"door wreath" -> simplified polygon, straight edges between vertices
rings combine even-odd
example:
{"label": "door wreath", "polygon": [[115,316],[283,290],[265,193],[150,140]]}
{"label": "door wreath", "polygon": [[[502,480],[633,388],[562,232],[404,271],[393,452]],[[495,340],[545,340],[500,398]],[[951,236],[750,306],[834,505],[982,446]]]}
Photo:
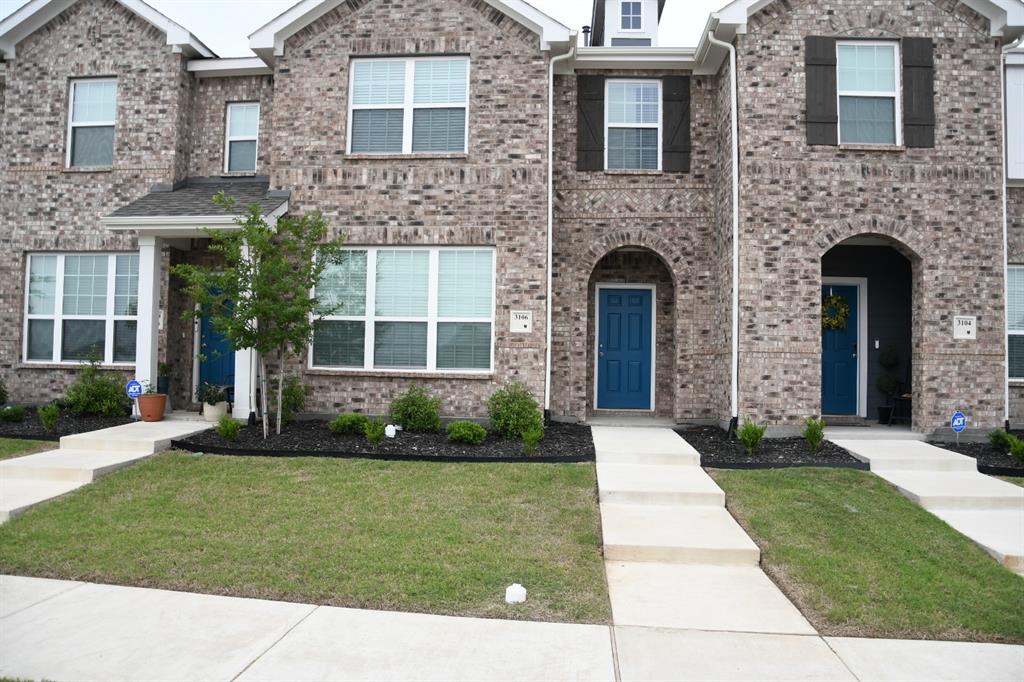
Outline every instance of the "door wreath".
{"label": "door wreath", "polygon": [[821,312],[822,316],[822,326],[823,330],[845,330],[850,312],[850,308],[845,298],[839,295],[833,294],[823,299]]}

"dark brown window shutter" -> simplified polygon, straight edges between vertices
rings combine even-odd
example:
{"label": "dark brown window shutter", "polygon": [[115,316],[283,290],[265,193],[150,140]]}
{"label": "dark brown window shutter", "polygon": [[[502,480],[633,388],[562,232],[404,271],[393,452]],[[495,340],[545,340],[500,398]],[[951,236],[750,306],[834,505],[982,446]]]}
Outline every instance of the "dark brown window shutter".
{"label": "dark brown window shutter", "polygon": [[806,121],[807,141],[808,145],[838,145],[837,73],[836,38],[810,36],[805,38],[806,106]]}
{"label": "dark brown window shutter", "polygon": [[902,61],[903,117],[904,143],[905,147],[933,148],[935,144],[934,71],[934,52],[932,40],[928,38],[902,38]]}
{"label": "dark brown window shutter", "polygon": [[577,76],[577,170],[604,170],[604,100],[605,80],[604,76]]}
{"label": "dark brown window shutter", "polygon": [[690,76],[670,76],[663,79],[663,114],[662,170],[666,172],[679,172],[686,173],[690,171],[691,151],[691,109]]}

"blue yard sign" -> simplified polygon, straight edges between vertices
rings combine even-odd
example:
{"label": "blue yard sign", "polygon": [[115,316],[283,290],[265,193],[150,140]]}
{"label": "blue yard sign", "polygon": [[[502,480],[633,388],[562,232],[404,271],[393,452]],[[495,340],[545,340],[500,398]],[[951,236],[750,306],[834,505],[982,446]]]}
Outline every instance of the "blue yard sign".
{"label": "blue yard sign", "polygon": [[951,428],[955,433],[959,434],[965,430],[967,426],[967,417],[960,411],[956,411],[951,418],[950,424]]}
{"label": "blue yard sign", "polygon": [[133,379],[126,384],[125,391],[128,397],[134,400],[143,394],[143,387],[141,383]]}

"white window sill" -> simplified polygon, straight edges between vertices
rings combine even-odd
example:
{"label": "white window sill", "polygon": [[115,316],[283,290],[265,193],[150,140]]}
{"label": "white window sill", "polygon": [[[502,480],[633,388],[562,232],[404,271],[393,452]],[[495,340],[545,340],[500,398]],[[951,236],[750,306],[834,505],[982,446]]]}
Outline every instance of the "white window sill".
{"label": "white window sill", "polygon": [[347,160],[380,160],[384,161],[401,160],[430,160],[445,159],[449,160],[468,159],[468,153],[462,152],[456,153],[427,153],[393,154],[357,153],[348,153],[343,156]]}
{"label": "white window sill", "polygon": [[1019,386],[1024,387],[1024,378],[1010,378],[1008,382],[1010,386]]}
{"label": "white window sill", "polygon": [[371,379],[394,378],[432,380],[492,380],[494,375],[492,371],[469,372],[440,370],[436,371],[422,370],[368,370],[364,368],[331,368],[315,367],[306,369],[305,373],[310,375],[331,376],[345,376]]}
{"label": "white window sill", "polygon": [[903,145],[875,144],[841,144],[837,146],[842,151],[866,151],[889,152],[905,152],[907,148]]}
{"label": "white window sill", "polygon": [[[13,369],[41,369],[45,370],[62,369],[81,370],[90,364],[86,362],[70,361],[65,362],[25,361],[14,364]],[[106,371],[130,371],[135,369],[135,363],[130,364],[101,364],[97,365],[98,369]]]}
{"label": "white window sill", "polygon": [[65,167],[62,172],[67,173],[108,173],[114,170],[114,166],[75,166],[73,167]]}
{"label": "white window sill", "polygon": [[257,177],[258,173],[255,170],[251,171],[226,171],[221,173],[219,177],[224,178],[254,177]]}
{"label": "white window sill", "polygon": [[605,169],[603,174],[610,175],[644,176],[661,175],[665,174],[663,170],[643,169]]}

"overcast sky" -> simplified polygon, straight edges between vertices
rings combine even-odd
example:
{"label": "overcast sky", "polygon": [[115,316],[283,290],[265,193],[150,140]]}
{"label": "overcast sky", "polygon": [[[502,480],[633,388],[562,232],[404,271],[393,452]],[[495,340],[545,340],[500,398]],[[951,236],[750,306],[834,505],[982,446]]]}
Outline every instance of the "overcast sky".
{"label": "overcast sky", "polygon": [[[250,56],[246,36],[295,3],[298,0],[146,0],[154,7],[189,30],[220,56]],[[727,4],[729,0],[668,0],[661,23],[659,46],[696,46],[709,13]],[[535,6],[575,30],[590,22],[592,0],[528,0]],[[23,4],[28,0],[0,0],[0,21]]]}

